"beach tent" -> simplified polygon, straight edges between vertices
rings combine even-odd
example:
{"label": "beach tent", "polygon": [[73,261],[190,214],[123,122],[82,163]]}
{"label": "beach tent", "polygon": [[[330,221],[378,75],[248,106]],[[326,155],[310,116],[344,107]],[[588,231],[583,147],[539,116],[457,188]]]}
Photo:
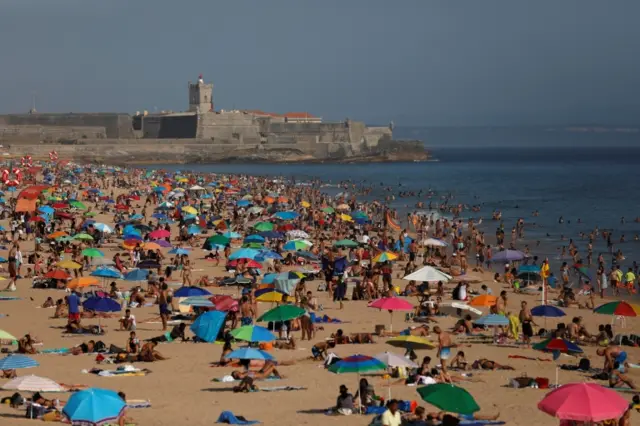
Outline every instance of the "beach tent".
{"label": "beach tent", "polygon": [[215,341],[225,321],[226,316],[226,312],[214,311],[208,311],[199,316],[190,327],[191,331],[201,340],[211,343]]}

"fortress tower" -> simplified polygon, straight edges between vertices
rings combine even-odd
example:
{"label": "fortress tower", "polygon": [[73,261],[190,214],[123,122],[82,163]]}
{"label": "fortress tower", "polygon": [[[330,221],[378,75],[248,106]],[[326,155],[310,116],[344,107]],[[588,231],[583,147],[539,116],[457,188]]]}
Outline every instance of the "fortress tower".
{"label": "fortress tower", "polygon": [[188,86],[189,88],[189,111],[192,112],[203,113],[213,111],[213,84],[205,84],[201,73],[196,84],[189,82]]}

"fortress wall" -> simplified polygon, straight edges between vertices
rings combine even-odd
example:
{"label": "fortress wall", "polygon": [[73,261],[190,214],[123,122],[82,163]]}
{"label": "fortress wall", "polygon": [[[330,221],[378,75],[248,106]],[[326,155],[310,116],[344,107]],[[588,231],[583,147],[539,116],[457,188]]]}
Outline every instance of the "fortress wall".
{"label": "fortress wall", "polygon": [[34,114],[18,114],[0,115],[0,126],[30,126],[37,125],[47,127],[69,127],[73,128],[88,127],[92,127],[105,128],[107,138],[128,138],[132,136],[131,118],[128,114],[106,113],[93,113],[41,114],[38,113]]}
{"label": "fortress wall", "polygon": [[0,143],[32,142],[49,141],[54,142],[63,139],[102,139],[106,138],[106,129],[103,127],[68,127],[46,126],[35,125],[19,126],[4,125],[0,124]]}
{"label": "fortress wall", "polygon": [[195,138],[197,134],[198,118],[194,113],[189,115],[168,115],[164,116],[158,115],[142,117],[142,124],[141,129],[143,138],[156,139],[162,139],[167,138],[171,139],[188,138]]}
{"label": "fortress wall", "polygon": [[208,139],[214,143],[229,144],[259,144],[261,140],[260,131],[260,123],[250,115],[242,113],[210,113],[201,115],[199,117],[197,137],[201,139]]}
{"label": "fortress wall", "polygon": [[384,140],[392,140],[393,136],[392,130],[388,127],[369,127],[364,130],[363,135],[365,144],[367,148],[374,148],[378,147],[379,143]]}
{"label": "fortress wall", "polygon": [[283,141],[296,140],[305,142],[326,143],[349,143],[350,139],[349,128],[343,123],[297,123],[271,122],[268,129],[269,137],[273,137],[277,141]]}

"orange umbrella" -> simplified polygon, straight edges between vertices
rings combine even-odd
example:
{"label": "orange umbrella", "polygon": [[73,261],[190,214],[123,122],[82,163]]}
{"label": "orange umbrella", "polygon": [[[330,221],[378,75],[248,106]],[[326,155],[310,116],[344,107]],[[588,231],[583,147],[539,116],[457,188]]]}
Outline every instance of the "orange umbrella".
{"label": "orange umbrella", "polygon": [[163,248],[158,244],[154,242],[149,242],[144,244],[144,248],[147,250],[155,250]]}
{"label": "orange umbrella", "polygon": [[88,277],[82,277],[76,278],[70,281],[67,285],[68,288],[73,288],[86,287],[99,284],[99,280],[95,277],[90,276]]}
{"label": "orange umbrella", "polygon": [[65,280],[69,278],[69,274],[65,271],[64,270],[56,269],[46,273],[45,277],[48,278],[59,280]]}
{"label": "orange umbrella", "polygon": [[48,235],[47,234],[47,238],[50,239],[54,239],[65,236],[69,236],[68,235],[66,232],[62,231],[58,231]]}
{"label": "orange umbrella", "polygon": [[482,296],[478,296],[471,300],[468,304],[469,306],[486,307],[492,306],[496,304],[497,298],[496,296],[486,295],[480,295]]}
{"label": "orange umbrella", "polygon": [[264,201],[269,204],[271,204],[275,202],[275,199],[272,197],[268,196],[264,198]]}

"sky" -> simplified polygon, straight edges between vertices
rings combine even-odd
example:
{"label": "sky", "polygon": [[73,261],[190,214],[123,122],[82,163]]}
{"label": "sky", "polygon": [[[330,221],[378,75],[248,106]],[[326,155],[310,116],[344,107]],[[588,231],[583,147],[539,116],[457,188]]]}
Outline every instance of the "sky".
{"label": "sky", "polygon": [[440,0],[232,0],[0,0],[0,113],[27,112],[35,96],[38,112],[125,112],[165,110],[184,111],[188,106],[187,81],[195,81],[199,73],[214,84],[215,109],[259,109],[272,112],[305,111],[328,120],[357,119],[369,123],[420,126],[537,125],[574,123],[612,125],[640,123],[640,0]]}

